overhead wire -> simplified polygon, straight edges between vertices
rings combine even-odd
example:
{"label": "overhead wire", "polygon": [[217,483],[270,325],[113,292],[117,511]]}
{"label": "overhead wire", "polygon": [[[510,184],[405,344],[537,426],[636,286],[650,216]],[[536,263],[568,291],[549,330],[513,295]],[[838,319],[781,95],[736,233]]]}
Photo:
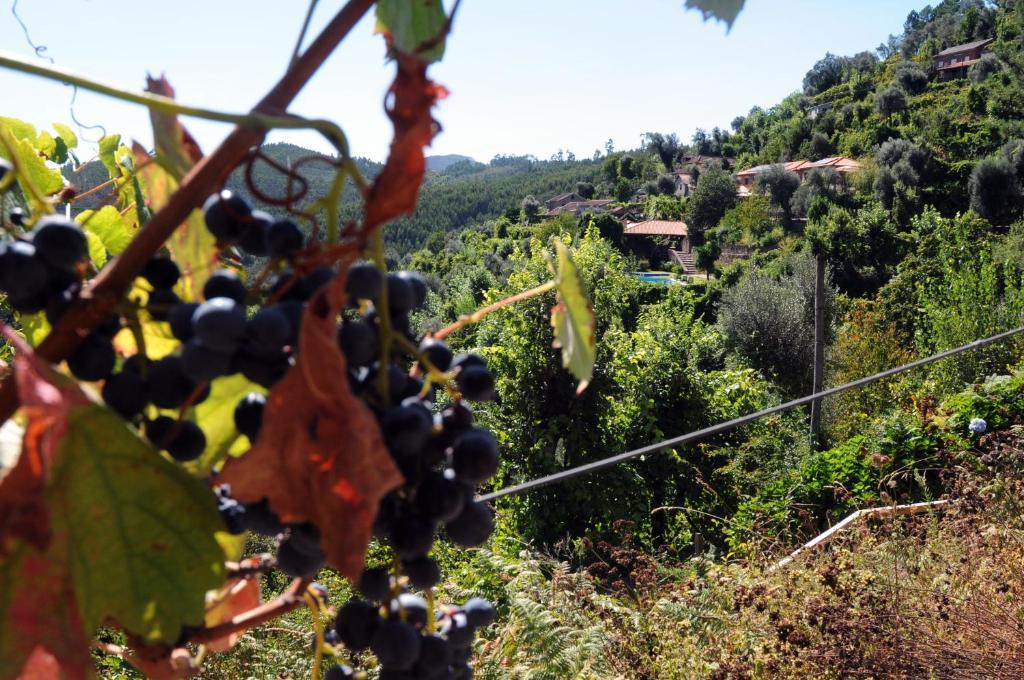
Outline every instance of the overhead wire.
{"label": "overhead wire", "polygon": [[1024,326],[1016,328],[920,359],[868,376],[795,399],[717,424],[605,458],[497,490],[477,497],[476,501],[483,502],[496,500],[500,498],[522,494],[547,485],[565,481],[646,455],[659,452],[667,448],[698,441],[726,432],[768,416],[789,411],[812,402],[857,388],[969,351],[975,351],[985,346],[1005,340],[1024,332]]}

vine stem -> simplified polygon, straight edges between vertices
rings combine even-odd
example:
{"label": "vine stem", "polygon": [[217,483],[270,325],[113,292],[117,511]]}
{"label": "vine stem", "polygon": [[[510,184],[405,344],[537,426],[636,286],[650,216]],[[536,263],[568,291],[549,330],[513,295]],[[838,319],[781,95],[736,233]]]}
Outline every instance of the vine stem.
{"label": "vine stem", "polygon": [[306,604],[305,594],[311,580],[298,578],[293,580],[288,589],[273,600],[234,617],[230,620],[220,624],[198,630],[188,635],[188,642],[205,643],[253,628],[276,618]]}
{"label": "vine stem", "polygon": [[[71,306],[50,334],[36,349],[36,355],[52,363],[57,363],[69,355],[122,298],[150,258],[186,219],[219,185],[232,169],[244,159],[250,148],[262,140],[265,131],[258,128],[238,126],[212,154],[201,159],[185,177],[166,205],[152,216],[124,251],[93,280],[80,299]],[[253,110],[283,111],[351,30],[373,5],[375,0],[349,0],[274,87]],[[6,421],[16,410],[20,402],[13,379],[9,375],[0,386],[0,423]]]}
{"label": "vine stem", "polygon": [[169,97],[151,93],[133,91],[97,81],[56,66],[30,60],[6,51],[0,51],[0,67],[72,85],[120,100],[145,106],[149,109],[172,115],[180,115],[234,124],[240,127],[249,127],[264,130],[279,128],[288,129],[314,129],[322,134],[335,145],[343,156],[348,157],[347,143],[345,136],[338,125],[325,119],[307,119],[299,116],[275,115],[267,112],[271,107],[259,107],[248,113],[238,114],[182,104]]}
{"label": "vine stem", "polygon": [[503,299],[484,307],[469,315],[464,315],[453,323],[434,334],[435,338],[439,340],[444,339],[453,332],[461,328],[478,322],[493,312],[516,303],[542,294],[555,288],[557,283],[552,280],[544,284]]}

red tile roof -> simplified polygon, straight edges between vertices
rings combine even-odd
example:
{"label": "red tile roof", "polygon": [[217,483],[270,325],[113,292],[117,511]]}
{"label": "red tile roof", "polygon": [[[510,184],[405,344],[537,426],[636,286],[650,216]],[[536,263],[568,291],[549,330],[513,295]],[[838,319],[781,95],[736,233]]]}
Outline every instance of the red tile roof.
{"label": "red tile roof", "polygon": [[682,221],[652,220],[640,222],[626,225],[623,232],[627,235],[658,235],[687,236],[688,232],[687,225]]}
{"label": "red tile roof", "polygon": [[967,43],[953,46],[941,51],[935,55],[936,58],[947,55],[970,51],[976,48],[984,46],[994,41],[994,38],[987,38]]}

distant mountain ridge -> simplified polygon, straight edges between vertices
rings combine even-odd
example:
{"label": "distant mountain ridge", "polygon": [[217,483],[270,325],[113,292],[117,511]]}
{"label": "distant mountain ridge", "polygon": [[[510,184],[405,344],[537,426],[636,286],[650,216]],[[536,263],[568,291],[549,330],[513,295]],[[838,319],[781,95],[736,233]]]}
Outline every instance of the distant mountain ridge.
{"label": "distant mountain ridge", "polygon": [[464,161],[476,162],[474,159],[468,156],[457,154],[448,154],[444,155],[432,155],[426,156],[426,167],[428,171],[442,171],[453,164]]}

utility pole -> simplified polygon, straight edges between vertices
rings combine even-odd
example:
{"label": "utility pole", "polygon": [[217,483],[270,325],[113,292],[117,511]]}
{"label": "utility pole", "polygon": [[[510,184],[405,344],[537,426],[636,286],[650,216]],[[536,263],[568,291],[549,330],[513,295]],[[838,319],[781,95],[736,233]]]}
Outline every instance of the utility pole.
{"label": "utility pole", "polygon": [[[823,389],[824,375],[825,323],[825,284],[826,258],[824,254],[818,254],[816,258],[816,270],[814,312],[815,332],[814,339],[813,392],[817,393]],[[810,432],[811,442],[816,448],[820,443],[821,409],[821,399],[814,399],[811,408]]]}

